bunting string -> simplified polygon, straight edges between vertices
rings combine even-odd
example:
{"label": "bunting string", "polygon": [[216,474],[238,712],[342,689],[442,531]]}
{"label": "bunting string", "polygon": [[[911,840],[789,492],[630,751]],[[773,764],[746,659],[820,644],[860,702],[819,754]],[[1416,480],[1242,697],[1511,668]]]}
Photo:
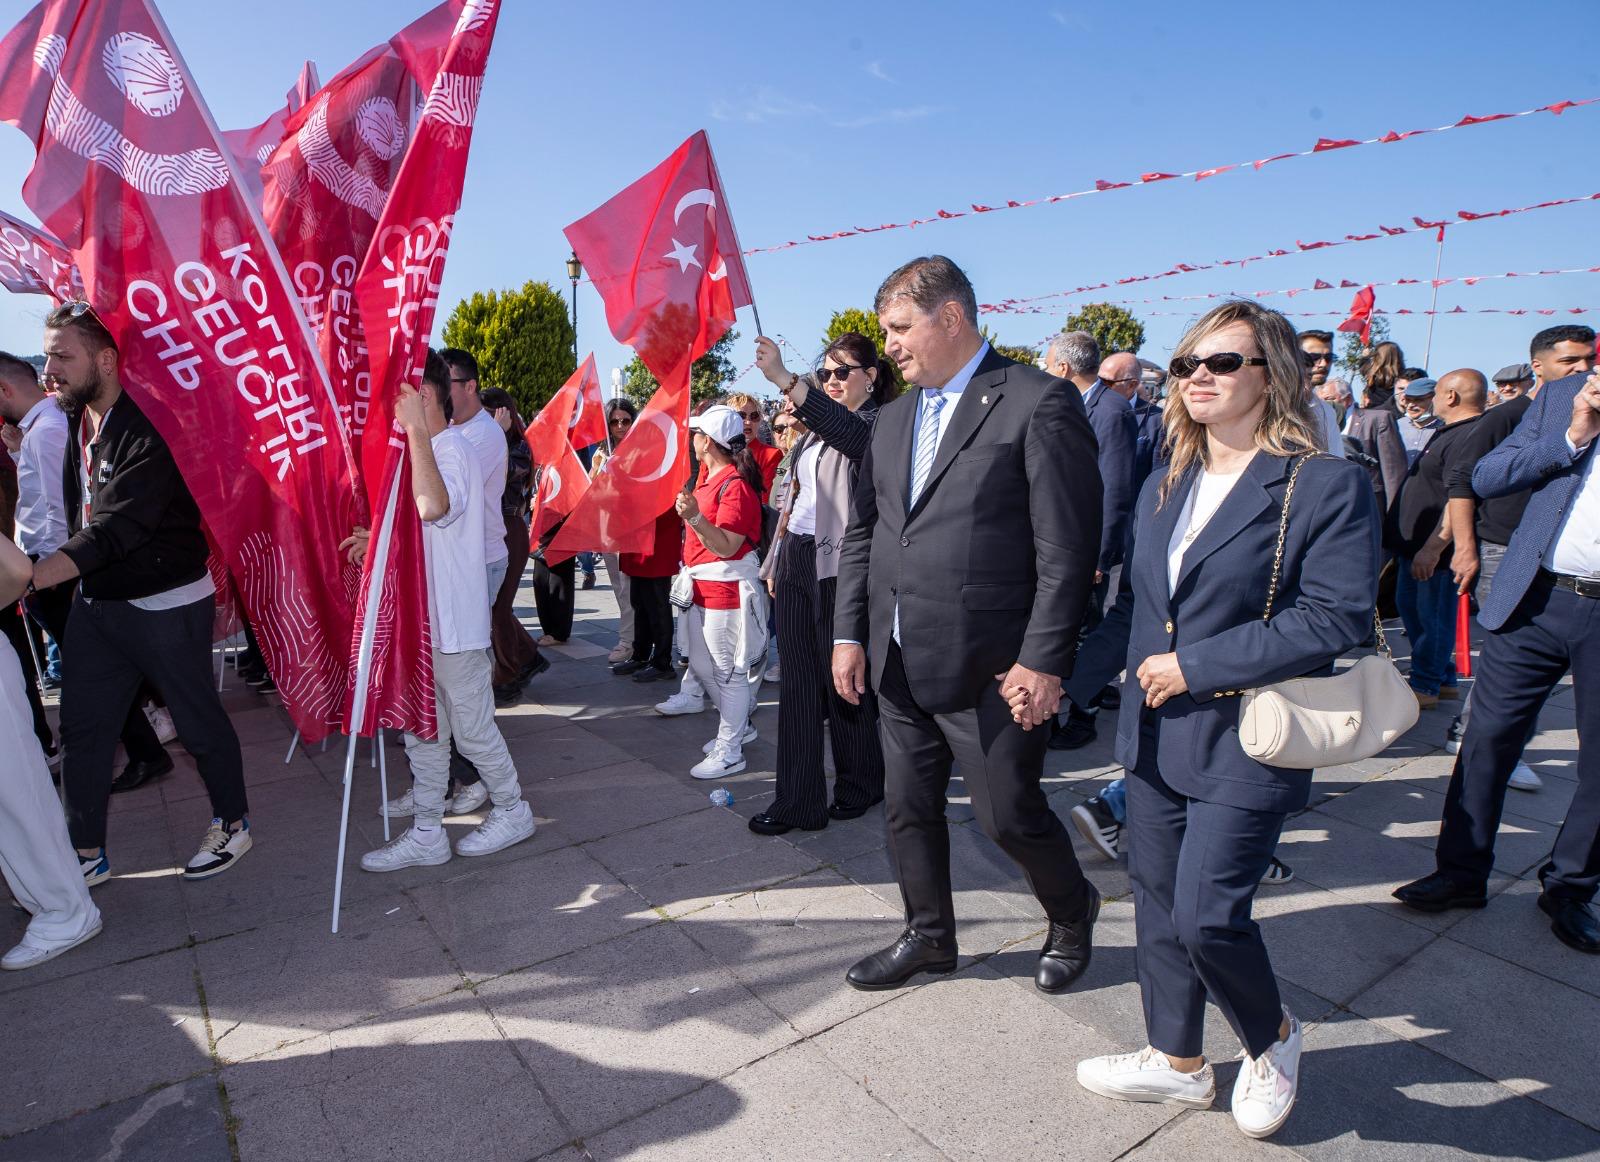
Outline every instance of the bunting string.
{"label": "bunting string", "polygon": [[970,203],[970,209],[953,211],[940,209],[928,217],[874,226],[857,226],[743,251],[747,255],[777,252],[808,245],[894,230],[911,228],[981,214],[1053,204],[1104,193],[1179,179],[1205,180],[1231,171],[1259,172],[1265,166],[1290,159],[1307,157],[1358,147],[1401,142],[1421,136],[1544,113],[1559,116],[1571,109],[1600,102],[1599,97],[1580,100],[1563,100],[1520,112],[1468,115],[1450,124],[1401,132],[1389,131],[1378,137],[1342,139],[1319,138],[1310,148],[1274,154],[1254,160],[1180,172],[1150,171],[1130,181],[1097,180],[1092,188],[1022,200],[1009,199],[999,204]]}
{"label": "bunting string", "polygon": [[1600,200],[1600,191],[1587,195],[1549,200],[1525,206],[1485,212],[1459,210],[1454,220],[1430,220],[1414,215],[1412,227],[1379,225],[1378,232],[1346,235],[1341,240],[1297,241],[1294,249],[1279,248],[1243,258],[1224,259],[1206,263],[1177,263],[1170,268],[1156,273],[1132,276],[1039,295],[1005,299],[979,305],[980,313],[1040,313],[1016,310],[1019,306],[1077,295],[1099,290],[1157,280],[1194,272],[1229,267],[1243,268],[1250,263],[1389,237],[1426,231],[1442,231],[1446,228],[1584,202]]}

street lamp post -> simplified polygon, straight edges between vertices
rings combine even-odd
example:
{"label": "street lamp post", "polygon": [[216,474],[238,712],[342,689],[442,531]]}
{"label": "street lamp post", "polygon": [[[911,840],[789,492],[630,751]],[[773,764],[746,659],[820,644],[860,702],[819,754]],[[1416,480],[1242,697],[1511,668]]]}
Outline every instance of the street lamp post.
{"label": "street lamp post", "polygon": [[582,276],[583,270],[581,262],[573,251],[566,263],[567,271],[571,284],[571,306],[573,337],[573,348],[574,366],[578,363],[577,310],[576,300],[578,283]]}

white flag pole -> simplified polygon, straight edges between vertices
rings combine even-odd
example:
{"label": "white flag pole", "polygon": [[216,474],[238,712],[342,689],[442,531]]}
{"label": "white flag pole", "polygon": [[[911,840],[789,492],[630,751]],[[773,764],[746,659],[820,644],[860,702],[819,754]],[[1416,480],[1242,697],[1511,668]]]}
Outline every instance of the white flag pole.
{"label": "white flag pole", "polygon": [[370,552],[371,567],[357,656],[357,669],[349,729],[349,738],[343,777],[343,799],[339,833],[331,932],[338,933],[353,776],[357,753],[358,738],[364,722],[376,628],[376,622],[389,555],[403,465],[396,464],[378,533]]}

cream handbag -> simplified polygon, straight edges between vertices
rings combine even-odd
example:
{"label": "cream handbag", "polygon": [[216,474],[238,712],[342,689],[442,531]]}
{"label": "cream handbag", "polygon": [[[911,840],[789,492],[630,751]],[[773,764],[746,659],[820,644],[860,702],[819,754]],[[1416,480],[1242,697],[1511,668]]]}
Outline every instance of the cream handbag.
{"label": "cream handbag", "polygon": [[[1264,764],[1299,769],[1335,766],[1371,757],[1383,751],[1416,723],[1420,709],[1417,698],[1393,661],[1379,616],[1373,611],[1379,654],[1363,657],[1353,667],[1332,676],[1293,679],[1243,692],[1238,733],[1246,755]],[[1291,498],[1300,468],[1310,456],[1299,459],[1291,473],[1284,500],[1270,586],[1263,620],[1270,620],[1281,570]]]}

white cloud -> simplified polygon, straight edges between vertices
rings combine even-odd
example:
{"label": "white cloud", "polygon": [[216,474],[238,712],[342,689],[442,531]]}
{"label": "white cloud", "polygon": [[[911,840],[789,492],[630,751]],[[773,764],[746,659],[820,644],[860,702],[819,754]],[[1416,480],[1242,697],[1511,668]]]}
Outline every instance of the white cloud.
{"label": "white cloud", "polygon": [[791,98],[769,87],[762,87],[737,99],[719,99],[713,102],[710,115],[717,120],[758,123],[787,118],[816,116],[824,112],[818,105]]}
{"label": "white cloud", "polygon": [[865,70],[869,76],[887,83],[897,83],[886,72],[881,61],[874,60],[865,65]]}
{"label": "white cloud", "polygon": [[888,108],[852,117],[835,119],[830,122],[836,128],[848,129],[861,128],[889,124],[901,124],[925,118],[939,112],[939,106],[924,106]]}

